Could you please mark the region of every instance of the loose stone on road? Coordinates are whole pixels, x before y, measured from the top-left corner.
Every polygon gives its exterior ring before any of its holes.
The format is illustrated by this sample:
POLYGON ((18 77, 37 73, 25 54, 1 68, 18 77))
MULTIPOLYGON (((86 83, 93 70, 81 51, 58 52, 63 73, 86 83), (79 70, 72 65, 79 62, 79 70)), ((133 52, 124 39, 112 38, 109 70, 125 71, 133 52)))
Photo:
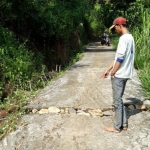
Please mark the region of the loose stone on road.
POLYGON ((46 87, 31 101, 27 107, 31 112, 21 118, 21 122, 26 122, 26 126, 19 126, 16 131, 11 132, 0 141, 0 150, 150 150, 150 115, 149 111, 145 111, 149 108, 149 101, 144 102, 145 98, 142 92, 141 84, 134 69, 134 79, 128 82, 123 99, 126 107, 128 117, 129 127, 127 131, 123 131, 119 133, 113 133, 103 130, 104 125, 111 126, 113 122, 114 113, 111 106, 112 102, 112 90, 110 81, 110 77, 104 79, 100 79, 100 76, 112 61, 114 59, 115 51, 111 46, 100 46, 99 43, 91 43, 87 49, 85 50, 83 58, 70 67, 64 74, 54 80, 51 84, 46 87))

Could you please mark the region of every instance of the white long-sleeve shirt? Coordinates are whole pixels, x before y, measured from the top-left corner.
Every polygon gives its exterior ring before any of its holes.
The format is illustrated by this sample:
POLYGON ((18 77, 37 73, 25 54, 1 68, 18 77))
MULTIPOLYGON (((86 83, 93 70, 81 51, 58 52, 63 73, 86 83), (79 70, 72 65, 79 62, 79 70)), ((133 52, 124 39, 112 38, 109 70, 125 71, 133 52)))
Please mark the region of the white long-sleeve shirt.
POLYGON ((120 67, 115 74, 115 77, 120 78, 125 78, 132 79, 133 74, 134 62, 135 45, 133 36, 132 35, 128 33, 129 34, 123 34, 119 39, 119 41, 115 57, 115 62, 117 61, 121 63, 121 66, 120 67))

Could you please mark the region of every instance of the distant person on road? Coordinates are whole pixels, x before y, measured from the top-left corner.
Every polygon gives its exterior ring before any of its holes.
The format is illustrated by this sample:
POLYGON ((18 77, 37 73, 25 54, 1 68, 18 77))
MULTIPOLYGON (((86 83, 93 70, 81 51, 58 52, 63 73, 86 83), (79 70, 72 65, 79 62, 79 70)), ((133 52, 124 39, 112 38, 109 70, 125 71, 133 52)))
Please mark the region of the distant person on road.
POLYGON ((128 126, 128 124, 126 114, 125 107, 123 103, 122 96, 123 96, 127 80, 130 79, 132 79, 133 74, 134 62, 134 56, 135 48, 134 39, 132 35, 129 32, 127 28, 127 23, 126 19, 122 17, 119 17, 114 20, 113 24, 110 28, 110 29, 115 28, 115 31, 119 34, 121 34, 121 37, 119 39, 118 45, 114 61, 111 64, 106 71, 102 74, 101 78, 107 78, 108 75, 111 74, 111 82, 113 91, 113 105, 115 113, 114 121, 114 125, 111 127, 105 127, 103 128, 107 131, 118 133, 122 130, 127 130, 128 126))
POLYGON ((110 43, 109 36, 109 34, 105 32, 104 32, 103 36, 105 37, 107 43, 110 43))

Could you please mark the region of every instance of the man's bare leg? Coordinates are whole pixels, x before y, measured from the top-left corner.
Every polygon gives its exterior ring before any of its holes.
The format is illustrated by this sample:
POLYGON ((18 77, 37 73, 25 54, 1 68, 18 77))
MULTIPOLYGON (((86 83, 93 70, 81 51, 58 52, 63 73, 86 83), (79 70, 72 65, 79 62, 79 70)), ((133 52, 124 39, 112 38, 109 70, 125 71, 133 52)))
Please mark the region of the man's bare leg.
POLYGON ((104 127, 104 130, 111 132, 119 133, 120 131, 117 130, 112 127, 104 127))

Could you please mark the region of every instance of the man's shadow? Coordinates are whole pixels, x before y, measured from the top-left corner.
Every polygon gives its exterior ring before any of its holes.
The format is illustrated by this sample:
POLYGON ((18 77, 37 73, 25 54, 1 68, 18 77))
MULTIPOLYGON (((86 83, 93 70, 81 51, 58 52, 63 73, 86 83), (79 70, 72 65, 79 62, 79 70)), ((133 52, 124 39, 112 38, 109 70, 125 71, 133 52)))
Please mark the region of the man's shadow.
POLYGON ((135 115, 139 113, 145 109, 142 109, 139 107, 143 105, 143 101, 141 101, 141 100, 137 98, 132 98, 130 97, 125 99, 127 100, 124 102, 124 105, 126 108, 127 119, 131 118, 129 117, 135 115))

